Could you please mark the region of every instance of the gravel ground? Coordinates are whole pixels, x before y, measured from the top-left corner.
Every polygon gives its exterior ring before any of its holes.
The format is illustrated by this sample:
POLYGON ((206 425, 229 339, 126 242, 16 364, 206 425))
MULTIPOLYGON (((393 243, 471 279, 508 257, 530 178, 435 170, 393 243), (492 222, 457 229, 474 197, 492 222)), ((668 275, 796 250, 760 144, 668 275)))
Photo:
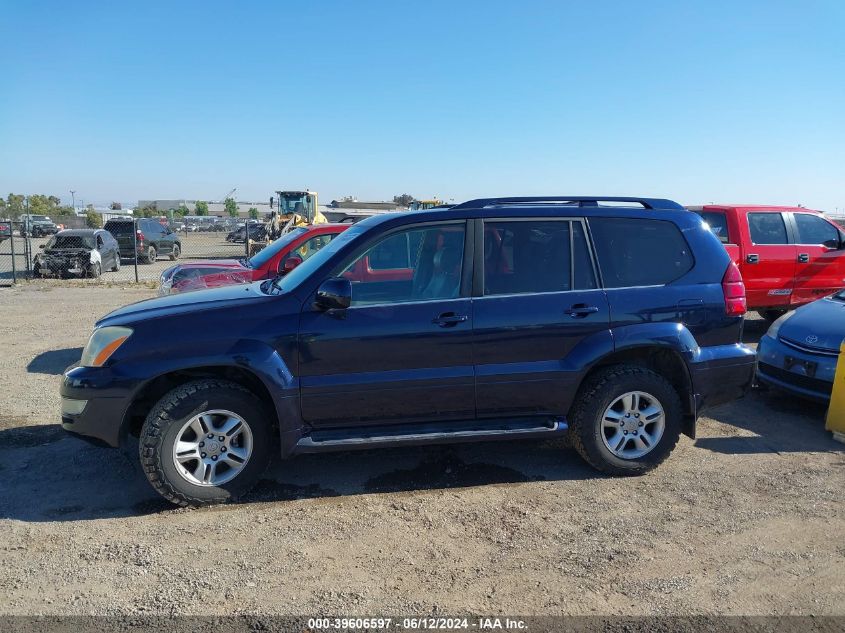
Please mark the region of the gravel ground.
MULTIPOLYGON (((155 295, 150 288, 72 287, 33 283, 0 291, 0 319, 5 340, 0 360, 0 610, 7 614, 397 614, 455 613, 584 614, 826 614, 845 615, 845 512, 842 502, 845 468, 844 449, 823 430, 823 408, 766 393, 753 393, 741 401, 716 409, 700 422, 698 440, 682 439, 670 459, 649 476, 627 479, 608 478, 591 471, 570 448, 549 442, 495 443, 304 456, 274 466, 249 499, 239 504, 200 510, 174 510, 162 502, 120 452, 92 447, 60 430, 58 386, 62 369, 77 360, 95 319, 116 306, 155 295)), ((764 330, 761 320, 748 322, 747 336, 752 343, 764 330)))

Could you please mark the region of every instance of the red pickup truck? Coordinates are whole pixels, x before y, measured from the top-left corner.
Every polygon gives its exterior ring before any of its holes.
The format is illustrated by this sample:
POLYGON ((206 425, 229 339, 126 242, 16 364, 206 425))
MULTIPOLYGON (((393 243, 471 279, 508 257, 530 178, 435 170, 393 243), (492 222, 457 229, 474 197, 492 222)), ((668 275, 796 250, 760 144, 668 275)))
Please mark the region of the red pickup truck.
POLYGON ((845 287, 845 231, 818 212, 800 207, 733 205, 707 205, 688 208, 701 216, 720 240, 739 267, 746 287, 748 308, 758 311, 765 319, 773 320, 790 309, 815 300, 845 287))

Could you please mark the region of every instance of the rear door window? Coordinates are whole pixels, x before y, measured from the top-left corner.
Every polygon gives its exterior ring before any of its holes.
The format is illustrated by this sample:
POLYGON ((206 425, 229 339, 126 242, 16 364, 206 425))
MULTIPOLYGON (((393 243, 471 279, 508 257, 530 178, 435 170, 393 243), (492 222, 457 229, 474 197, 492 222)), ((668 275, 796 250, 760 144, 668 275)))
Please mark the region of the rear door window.
POLYGON ((660 220, 625 218, 590 218, 589 223, 605 287, 610 288, 662 285, 675 281, 692 269, 694 261, 690 248, 677 226, 671 222, 660 220))
POLYGON ((781 213, 769 212, 764 213, 756 212, 748 213, 748 222, 751 240, 755 245, 784 245, 789 243, 788 235, 785 223, 781 213))
POLYGON ((795 213, 794 216, 798 234, 798 243, 805 245, 823 245, 836 248, 839 243, 839 232, 834 226, 819 216, 805 213, 795 213))
POLYGON ((591 289, 597 286, 584 231, 580 222, 540 220, 487 221, 484 225, 484 294, 489 296, 530 293, 563 292, 575 289, 591 289))

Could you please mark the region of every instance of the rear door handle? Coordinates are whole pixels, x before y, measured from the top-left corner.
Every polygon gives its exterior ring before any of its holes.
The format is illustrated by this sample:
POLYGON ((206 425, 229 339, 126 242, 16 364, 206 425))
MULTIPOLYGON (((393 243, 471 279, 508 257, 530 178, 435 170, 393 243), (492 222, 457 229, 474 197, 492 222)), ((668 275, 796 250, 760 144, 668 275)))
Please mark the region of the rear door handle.
POLYGON ((759 262, 759 255, 755 254, 748 254, 746 257, 746 262, 749 264, 755 264, 759 262))
POLYGON ((573 318, 583 318, 591 314, 599 312, 599 308, 595 306, 589 306, 585 304, 575 304, 564 312, 573 318))
POLYGON ((466 321, 469 319, 466 315, 459 315, 453 312, 446 312, 433 319, 432 323, 440 326, 441 327, 450 327, 466 321))
POLYGON ((798 262, 801 263, 808 263, 809 261, 809 254, 805 253, 800 253, 798 256, 798 262))

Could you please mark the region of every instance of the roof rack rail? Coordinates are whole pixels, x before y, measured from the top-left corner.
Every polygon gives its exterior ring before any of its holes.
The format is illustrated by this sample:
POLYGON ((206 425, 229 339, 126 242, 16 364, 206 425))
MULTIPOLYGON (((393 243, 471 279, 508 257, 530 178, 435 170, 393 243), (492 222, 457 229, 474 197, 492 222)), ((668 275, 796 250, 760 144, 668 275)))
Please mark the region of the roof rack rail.
POLYGON ((684 210, 683 206, 678 203, 668 199, 652 198, 604 196, 536 196, 534 197, 511 197, 483 198, 466 201, 451 208, 453 209, 474 208, 516 204, 541 204, 545 203, 564 204, 583 207, 597 207, 602 202, 628 202, 640 204, 647 209, 684 210))

